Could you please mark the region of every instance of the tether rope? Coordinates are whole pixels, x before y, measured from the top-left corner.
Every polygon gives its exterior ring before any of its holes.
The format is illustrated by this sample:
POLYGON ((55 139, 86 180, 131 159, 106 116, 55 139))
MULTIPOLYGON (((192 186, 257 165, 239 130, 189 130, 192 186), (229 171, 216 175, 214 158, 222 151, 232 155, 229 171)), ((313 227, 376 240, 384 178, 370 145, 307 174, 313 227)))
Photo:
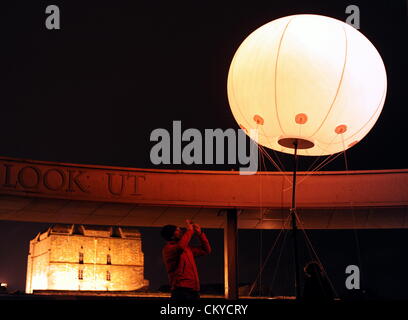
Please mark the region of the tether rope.
MULTIPOLYGON (((271 286, 271 290, 274 285, 279 267, 279 265, 283 251, 288 232, 286 232, 286 225, 290 218, 289 212, 280 231, 275 240, 264 261, 263 258, 263 238, 262 229, 260 232, 260 266, 258 274, 249 291, 249 295, 251 295, 257 283, 259 283, 259 293, 261 296, 262 290, 262 274, 267 264, 270 257, 274 251, 283 233, 285 234, 283 238, 281 249, 278 256, 276 267, 273 274, 271 286)), ((299 229, 301 229, 306 240, 307 253, 311 259, 317 260, 322 268, 322 271, 326 277, 335 295, 338 296, 336 291, 308 235, 297 212, 295 210, 295 217, 299 224, 299 229)), ((264 147, 258 144, 259 156, 259 165, 261 169, 267 169, 265 162, 265 157, 274 165, 277 170, 283 174, 290 184, 289 188, 283 189, 286 191, 293 187, 289 178, 279 165, 275 162, 271 156, 264 148, 264 147)), ((336 159, 341 153, 336 154, 331 154, 322 161, 321 163, 317 164, 321 156, 320 156, 310 165, 308 171, 316 164, 316 166, 299 181, 295 184, 297 185, 303 182, 307 178, 317 171, 321 169, 336 159)), ((262 179, 260 174, 260 180, 259 184, 260 192, 260 202, 259 206, 260 210, 260 223, 263 223, 262 189, 262 179)), ((359 262, 361 266, 361 259, 359 253, 359 245, 356 230, 355 232, 359 262)), ((346 165, 346 171, 348 171, 348 167, 343 140, 343 148, 346 165)), ((278 161, 284 169, 283 165, 278 156, 277 157, 278 161)), ((354 215, 354 209, 353 212, 353 222, 355 228, 354 215)))
MULTIPOLYGON (((306 174, 303 178, 296 183, 296 186, 300 185, 303 182, 317 171, 321 169, 336 159, 341 155, 341 153, 337 153, 335 157, 332 157, 335 154, 333 154, 329 156, 323 161, 314 169, 311 172, 306 174), (332 158, 330 159, 331 156, 332 158)), ((283 191, 287 191, 291 189, 292 187, 293 186, 286 187, 288 188, 283 189, 283 191)))
MULTIPOLYGON (((321 267, 323 271, 323 272, 326 276, 333 291, 337 298, 338 296, 337 291, 336 291, 334 286, 333 286, 332 282, 329 277, 324 266, 321 261, 318 254, 311 241, 305 229, 301 227, 298 229, 301 229, 304 234, 306 241, 306 245, 310 251, 311 250, 313 253, 314 259, 316 259, 321 267)), ((302 222, 299 216, 295 212, 295 215, 299 225, 301 226, 302 224, 302 222)))
POLYGON ((282 227, 277 236, 274 243, 273 244, 267 255, 267 256, 263 262, 261 269, 251 287, 250 292, 249 290, 249 294, 250 296, 256 284, 257 283, 261 273, 262 273, 269 259, 279 240, 282 234, 285 230, 286 220, 287 222, 290 216, 288 215, 282 226, 282 227))
MULTIPOLYGON (((260 239, 259 260, 259 295, 261 295, 262 281, 262 276, 263 254, 263 247, 262 228, 259 233, 260 233, 260 239)), ((263 224, 263 216, 262 195, 262 174, 260 174, 259 177, 259 202, 260 224, 263 224)), ((261 148, 259 148, 259 144, 258 143, 259 163, 260 167, 262 173, 263 170, 262 165, 265 169, 266 167, 265 162, 265 158, 262 152, 261 148)), ((256 128, 258 129, 259 124, 256 128)), ((262 225, 261 228, 263 227, 262 225)))
MULTIPOLYGON (((272 278, 271 285, 271 290, 273 288, 279 267, 280 261, 283 251, 284 247, 285 249, 285 244, 287 236, 290 233, 286 230, 285 226, 281 231, 285 230, 284 231, 284 233, 285 233, 283 238, 282 243, 278 257, 272 278)), ((291 217, 290 214, 288 214, 287 218, 284 223, 284 226, 287 222, 288 224, 291 217)))
MULTIPOLYGON (((360 246, 358 235, 358 231, 356 227, 356 221, 354 209, 353 202, 350 202, 352 216, 353 222, 353 233, 355 238, 356 246, 357 257, 360 269, 360 273, 363 268, 361 256, 360 251, 361 253, 360 246)), ((344 160, 345 162, 346 175, 349 176, 349 169, 346 151, 343 134, 341 134, 342 141, 343 147, 344 160)))

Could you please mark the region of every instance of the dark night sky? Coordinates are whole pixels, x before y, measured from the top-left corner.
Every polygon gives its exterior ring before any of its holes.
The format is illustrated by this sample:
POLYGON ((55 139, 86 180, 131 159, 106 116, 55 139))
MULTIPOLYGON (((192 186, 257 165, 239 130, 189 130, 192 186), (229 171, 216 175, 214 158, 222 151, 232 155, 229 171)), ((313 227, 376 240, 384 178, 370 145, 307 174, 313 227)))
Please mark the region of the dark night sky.
MULTIPOLYGON (((70 1, 35 1, 25 2, 5 1, 0 4, 0 27, 2 31, 2 47, 0 51, 1 117, 0 156, 63 162, 149 168, 230 170, 232 166, 155 166, 150 162, 149 153, 153 144, 149 140, 150 132, 157 128, 171 128, 173 120, 182 120, 182 128, 238 128, 228 107, 226 82, 229 65, 235 51, 246 36, 261 25, 283 16, 300 13, 312 13, 325 15, 346 21, 345 9, 349 4, 359 5, 361 16, 361 31, 377 47, 385 63, 388 79, 387 97, 383 111, 376 125, 360 143, 348 151, 348 165, 351 170, 407 168, 405 149, 408 90, 406 86, 408 21, 406 1, 221 1, 70 1), (51 32, 45 28, 45 7, 51 4, 59 5, 61 13, 61 30, 51 32)), ((408 283, 404 272, 408 266, 404 245, 408 233, 403 230, 309 231, 310 236, 339 292, 344 292, 344 270, 347 265, 363 263, 363 284, 373 295, 388 297, 408 297, 404 290, 408 283)), ((5 222, 0 223, 0 281, 9 282, 11 287, 22 290, 24 285, 28 241, 48 226, 44 224, 5 222)), ((146 278, 150 280, 154 289, 167 282, 160 255, 161 242, 158 229, 142 228, 146 264, 146 278)), ((240 232, 240 281, 249 282, 255 280, 259 258, 260 231, 244 230, 240 232)), ((222 230, 207 230, 214 247, 214 254, 199 263, 203 283, 220 283, 223 278, 222 230)), ((291 259, 284 255, 280 263, 282 271, 277 276, 275 294, 288 294, 288 270, 291 259)), ((278 231, 263 231, 263 248, 265 257, 278 231)), ((276 259, 272 259, 263 276, 264 284, 270 284, 276 259)), ((340 157, 324 170, 345 170, 344 158, 340 157)), ((292 169, 289 156, 279 154, 287 169, 292 169)), ((313 159, 303 158, 299 168, 305 170, 313 159)))

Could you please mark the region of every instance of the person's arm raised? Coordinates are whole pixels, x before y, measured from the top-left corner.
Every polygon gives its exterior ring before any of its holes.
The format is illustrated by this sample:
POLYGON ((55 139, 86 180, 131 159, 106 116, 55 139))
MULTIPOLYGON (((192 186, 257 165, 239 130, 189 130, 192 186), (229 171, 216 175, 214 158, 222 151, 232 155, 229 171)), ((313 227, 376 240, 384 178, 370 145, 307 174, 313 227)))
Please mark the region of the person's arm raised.
POLYGON ((185 250, 185 249, 189 244, 190 240, 194 233, 193 226, 190 221, 191 220, 186 220, 187 228, 186 232, 184 233, 180 239, 177 244, 180 249, 185 250))
POLYGON ((194 256, 198 256, 207 255, 211 253, 211 247, 208 240, 206 236, 202 231, 200 226, 198 224, 194 224, 193 227, 199 238, 200 242, 200 246, 190 246, 194 256))

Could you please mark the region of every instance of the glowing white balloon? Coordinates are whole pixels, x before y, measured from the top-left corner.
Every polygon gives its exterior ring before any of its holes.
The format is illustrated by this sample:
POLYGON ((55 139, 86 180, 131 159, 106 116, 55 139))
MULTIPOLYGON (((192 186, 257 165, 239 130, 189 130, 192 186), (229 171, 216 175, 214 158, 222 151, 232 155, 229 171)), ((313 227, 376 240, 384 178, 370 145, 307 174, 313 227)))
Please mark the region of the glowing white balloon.
POLYGON ((289 143, 295 139, 300 139, 298 155, 326 155, 342 151, 358 143, 370 130, 377 120, 382 110, 386 96, 387 80, 384 64, 378 52, 368 39, 355 29, 344 22, 327 17, 316 15, 294 15, 275 20, 257 29, 245 39, 236 52, 230 67, 228 78, 228 96, 231 109, 238 124, 247 131, 259 128, 258 144, 286 153, 294 153, 289 143))

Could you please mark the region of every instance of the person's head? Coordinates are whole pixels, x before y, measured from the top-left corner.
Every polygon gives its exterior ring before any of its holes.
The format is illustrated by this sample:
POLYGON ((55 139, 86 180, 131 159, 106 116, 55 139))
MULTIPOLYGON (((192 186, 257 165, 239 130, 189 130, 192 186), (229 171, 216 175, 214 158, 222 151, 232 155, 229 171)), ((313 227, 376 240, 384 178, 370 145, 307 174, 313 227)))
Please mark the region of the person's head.
POLYGON ((180 239, 182 235, 182 231, 181 228, 174 225, 166 225, 162 228, 161 233, 162 237, 167 241, 175 240, 176 241, 180 239))
POLYGON ((311 261, 313 262, 309 262, 304 268, 304 271, 307 276, 310 277, 316 276, 321 274, 322 273, 322 269, 319 263, 315 261, 311 261))

